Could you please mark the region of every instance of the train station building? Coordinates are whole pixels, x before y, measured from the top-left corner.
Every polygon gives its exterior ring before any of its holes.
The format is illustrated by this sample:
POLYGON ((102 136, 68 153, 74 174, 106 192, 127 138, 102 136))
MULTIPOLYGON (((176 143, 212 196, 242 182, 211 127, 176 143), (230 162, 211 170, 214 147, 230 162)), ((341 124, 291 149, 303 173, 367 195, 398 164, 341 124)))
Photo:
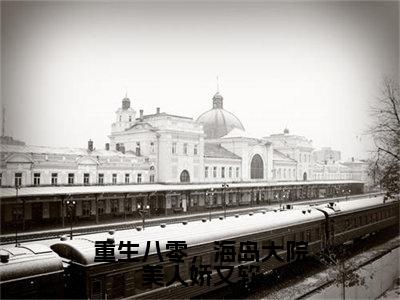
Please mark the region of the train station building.
POLYGON ((22 142, 15 143, 11 138, 4 139, 1 148, 1 166, 0 181, 3 197, 1 204, 2 229, 7 228, 19 217, 27 227, 45 223, 63 224, 68 214, 67 201, 74 199, 73 215, 76 220, 98 222, 118 218, 128 219, 137 216, 138 207, 148 206, 151 214, 160 215, 199 211, 212 207, 233 206, 259 204, 265 202, 314 198, 343 194, 351 188, 353 194, 362 191, 363 168, 356 164, 342 164, 338 162, 329 165, 314 161, 312 140, 290 133, 287 128, 281 133, 263 137, 251 135, 236 116, 224 108, 224 98, 218 91, 212 98, 210 110, 200 114, 197 119, 164 112, 159 108, 147 115, 140 108, 139 115, 126 95, 115 114, 115 120, 112 124, 108 143, 101 146, 90 140, 85 148, 57 148, 26 145, 22 142))

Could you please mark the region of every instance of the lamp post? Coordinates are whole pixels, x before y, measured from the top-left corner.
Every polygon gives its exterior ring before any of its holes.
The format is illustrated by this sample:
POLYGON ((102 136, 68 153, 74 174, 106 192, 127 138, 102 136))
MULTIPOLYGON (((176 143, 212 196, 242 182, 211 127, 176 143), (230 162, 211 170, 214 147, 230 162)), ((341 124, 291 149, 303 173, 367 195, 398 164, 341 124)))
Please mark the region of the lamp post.
POLYGON ((347 202, 349 195, 350 197, 351 191, 351 189, 349 189, 346 194, 346 200, 347 202))
POLYGON ((18 200, 19 200, 18 196, 18 192, 20 188, 20 186, 18 185, 15 186, 16 192, 16 203, 13 212, 15 223, 15 245, 16 247, 19 246, 18 241, 18 223, 21 211, 20 210, 18 200))
POLYGON ((73 211, 75 207, 76 203, 76 201, 72 200, 67 200, 66 203, 68 214, 68 216, 70 220, 70 238, 72 241, 73 237, 73 211))
POLYGON ((279 195, 277 192, 274 196, 275 200, 277 200, 279 204, 279 208, 281 209, 281 205, 279 197, 279 195))
POLYGON ((209 216, 209 218, 210 222, 211 220, 211 210, 212 206, 211 203, 210 198, 213 199, 214 195, 214 190, 212 187, 209 192, 208 190, 206 193, 206 195, 208 199, 209 216))
POLYGON ((144 231, 145 228, 145 216, 147 212, 150 213, 150 205, 147 204, 146 206, 142 205, 140 203, 137 205, 138 211, 139 213, 142 218, 142 225, 144 231))
POLYGON ((226 220, 226 209, 227 205, 226 200, 226 191, 229 187, 229 185, 225 183, 223 183, 222 186, 224 193, 223 191, 224 199, 224 217, 226 220))

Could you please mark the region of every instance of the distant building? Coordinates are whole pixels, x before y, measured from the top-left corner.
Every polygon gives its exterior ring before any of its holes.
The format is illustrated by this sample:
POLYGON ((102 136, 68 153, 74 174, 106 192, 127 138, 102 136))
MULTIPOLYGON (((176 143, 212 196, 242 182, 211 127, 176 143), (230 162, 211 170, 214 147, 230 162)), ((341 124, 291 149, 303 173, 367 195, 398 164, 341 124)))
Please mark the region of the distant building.
POLYGON ((296 180, 312 180, 313 176, 313 169, 312 150, 313 152, 312 140, 309 140, 302 136, 290 134, 288 129, 286 127, 283 133, 270 135, 270 136, 264 138, 272 143, 273 148, 292 160, 296 161, 296 172, 293 177, 293 167, 286 170, 277 164, 274 172, 277 179, 282 179, 284 174, 282 172, 290 173, 292 177, 296 180))
POLYGON ((113 150, 98 150, 93 148, 93 142, 89 140, 87 149, 83 148, 63 148, 47 147, 24 145, 1 145, 1 157, 0 164, 1 168, 0 179, 1 186, 45 186, 51 185, 55 186, 70 185, 97 185, 120 184, 132 184, 149 182, 150 165, 144 158, 138 157, 134 154, 130 152, 124 154, 113 150))
POLYGON ((341 159, 341 152, 337 150, 334 150, 329 147, 324 147, 319 150, 315 150, 313 153, 313 158, 315 162, 322 163, 332 163, 339 162, 341 159))

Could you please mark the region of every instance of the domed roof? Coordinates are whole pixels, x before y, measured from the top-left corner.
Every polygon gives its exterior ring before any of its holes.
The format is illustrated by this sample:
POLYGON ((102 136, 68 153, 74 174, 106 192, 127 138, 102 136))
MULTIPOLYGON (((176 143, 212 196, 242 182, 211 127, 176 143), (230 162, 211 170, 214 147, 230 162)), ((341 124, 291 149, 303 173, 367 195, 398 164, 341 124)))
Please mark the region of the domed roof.
POLYGON ((213 108, 210 110, 202 114, 198 117, 197 122, 202 124, 207 139, 212 139, 219 138, 229 133, 232 129, 237 128, 243 130, 245 130, 242 124, 238 118, 233 114, 223 109, 223 97, 217 92, 213 98, 213 108))

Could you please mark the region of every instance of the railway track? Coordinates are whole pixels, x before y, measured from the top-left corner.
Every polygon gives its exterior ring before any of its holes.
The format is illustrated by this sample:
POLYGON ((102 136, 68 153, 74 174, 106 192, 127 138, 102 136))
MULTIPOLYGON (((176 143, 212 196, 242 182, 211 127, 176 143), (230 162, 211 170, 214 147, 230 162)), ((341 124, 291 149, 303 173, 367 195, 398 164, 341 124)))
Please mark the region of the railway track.
MULTIPOLYGON (((232 208, 233 207, 227 208, 226 213, 227 216, 232 216, 238 214, 246 214, 252 212, 258 212, 264 210, 269 211, 277 209, 287 204, 295 205, 314 205, 331 202, 332 201, 345 201, 376 196, 382 193, 373 193, 371 194, 365 194, 343 197, 290 202, 280 203, 273 203, 269 205, 255 205, 250 207, 232 208)), ((211 213, 211 219, 214 219, 224 215, 224 209, 220 209, 210 212, 204 212, 193 214, 185 214, 173 216, 159 217, 150 218, 145 220, 145 226, 154 226, 159 225, 162 223, 168 224, 179 223, 183 221, 191 221, 200 220, 206 218, 208 221, 211 213)), ((138 219, 134 220, 115 223, 99 224, 86 226, 76 227, 72 229, 73 236, 77 236, 90 233, 97 233, 112 230, 120 230, 133 229, 139 226, 142 226, 142 220, 138 219)), ((29 232, 18 232, 18 242, 27 242, 58 238, 64 235, 70 235, 71 229, 65 226, 64 228, 29 232)), ((8 244, 15 243, 15 234, 5 234, 0 236, 0 244, 8 244)))

